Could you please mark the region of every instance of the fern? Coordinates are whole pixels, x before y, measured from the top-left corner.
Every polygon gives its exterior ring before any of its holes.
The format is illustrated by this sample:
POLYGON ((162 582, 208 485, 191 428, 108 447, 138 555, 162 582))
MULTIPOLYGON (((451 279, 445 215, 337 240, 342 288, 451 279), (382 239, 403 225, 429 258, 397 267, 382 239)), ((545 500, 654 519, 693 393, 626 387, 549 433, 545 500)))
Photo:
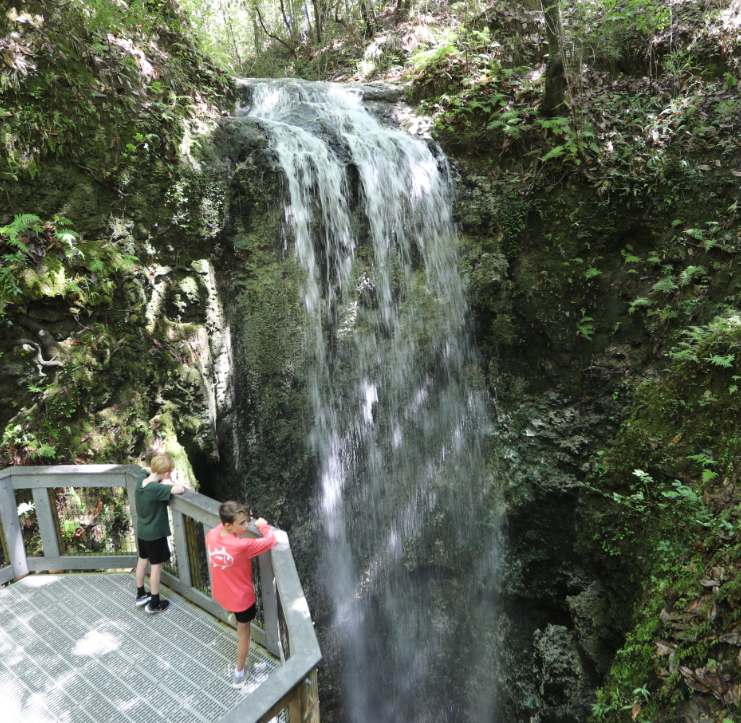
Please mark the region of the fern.
POLYGON ((562 134, 568 130, 569 120, 560 116, 552 119, 537 119, 536 123, 541 126, 545 130, 550 130, 557 134, 562 134))
POLYGON ((37 451, 37 454, 46 457, 51 457, 55 456, 56 452, 55 447, 43 442, 37 451))
POLYGON ((675 282, 674 277, 668 276, 663 278, 653 286, 653 291, 658 291, 666 293, 671 293, 679 288, 675 282))
POLYGON ((588 323, 594 321, 593 317, 583 316, 577 323, 577 332, 581 334, 583 337, 589 341, 592 341, 592 337, 594 333, 594 324, 588 323))
POLYGON ((454 43, 455 35, 452 39, 448 38, 446 41, 431 49, 420 51, 412 55, 410 59, 411 63, 418 72, 422 72, 429 67, 434 65, 449 56, 457 58, 461 58, 461 53, 454 43))
MULTIPOLYGON (((638 263, 642 260, 639 257, 629 252, 622 248, 621 253, 623 255, 625 263, 638 263)), ((633 247, 628 247, 631 252, 633 247)))
POLYGON ((28 253, 28 248, 19 238, 22 233, 30 228, 40 234, 43 230, 40 225, 42 223, 40 217, 30 214, 20 214, 16 215, 12 223, 4 227, 0 228, 0 235, 6 236, 8 243, 26 253, 28 253))
POLYGON ((692 280, 695 275, 698 274, 706 275, 707 273, 706 269, 702 266, 690 266, 685 269, 681 273, 678 280, 679 286, 683 287, 689 284, 692 280))
POLYGON ((707 330, 697 326, 692 326, 682 332, 693 341, 698 343, 702 341, 706 336, 707 330))
POLYGON ((79 234, 73 231, 67 230, 61 231, 55 231, 54 236, 55 239, 66 245, 71 246, 76 239, 79 239, 79 234))
POLYGON ((94 273, 98 273, 105 270, 105 265, 101 259, 97 258, 93 258, 90 263, 89 266, 90 271, 94 273))
POLYGON ((541 158, 541 162, 545 162, 549 160, 563 156, 565 152, 566 145, 559 145, 550 150, 545 156, 541 158))
POLYGON ((714 355, 705 359, 705 360, 717 366, 725 368, 729 368, 733 367, 733 361, 735 360, 735 356, 732 354, 726 356, 714 355))
POLYGON ((628 310, 631 314, 635 312, 639 307, 649 307, 653 305, 652 300, 647 297, 640 297, 632 302, 628 310))

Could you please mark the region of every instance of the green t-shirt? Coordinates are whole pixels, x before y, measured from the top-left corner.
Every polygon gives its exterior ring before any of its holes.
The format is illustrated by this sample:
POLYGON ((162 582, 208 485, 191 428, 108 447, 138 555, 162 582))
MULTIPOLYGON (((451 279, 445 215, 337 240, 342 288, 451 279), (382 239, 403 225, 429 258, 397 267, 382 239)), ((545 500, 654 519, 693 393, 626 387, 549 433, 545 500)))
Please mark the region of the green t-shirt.
POLYGON ((135 502, 138 519, 137 535, 141 540, 152 541, 171 535, 169 523, 167 505, 169 501, 172 489, 172 485, 164 485, 151 480, 145 487, 141 484, 149 475, 146 470, 142 470, 138 477, 135 490, 135 502))

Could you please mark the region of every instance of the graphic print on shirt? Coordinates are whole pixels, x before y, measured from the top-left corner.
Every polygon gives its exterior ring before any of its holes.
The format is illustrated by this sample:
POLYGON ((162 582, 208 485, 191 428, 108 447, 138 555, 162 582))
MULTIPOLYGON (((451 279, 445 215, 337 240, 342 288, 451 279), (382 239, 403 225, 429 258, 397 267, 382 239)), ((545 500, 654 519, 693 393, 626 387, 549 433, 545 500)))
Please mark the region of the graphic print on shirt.
POLYGON ((209 558, 214 568, 226 569, 234 564, 234 558, 229 554, 223 545, 221 549, 211 548, 208 549, 209 558))

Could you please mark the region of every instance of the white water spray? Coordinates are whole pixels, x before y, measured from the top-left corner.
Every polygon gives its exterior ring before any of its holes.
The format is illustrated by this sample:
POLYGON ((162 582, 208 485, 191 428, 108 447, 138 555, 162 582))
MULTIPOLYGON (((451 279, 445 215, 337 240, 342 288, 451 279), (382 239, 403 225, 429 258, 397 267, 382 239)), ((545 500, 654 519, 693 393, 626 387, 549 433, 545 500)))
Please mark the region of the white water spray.
POLYGON ((486 398, 466 324, 467 306, 456 263, 457 237, 451 215, 451 192, 447 164, 440 151, 399 131, 385 128, 363 107, 361 93, 337 86, 296 81, 265 81, 255 86, 250 116, 262 120, 286 180, 285 219, 294 237, 296 255, 305 272, 303 295, 309 320, 305 338, 311 359, 310 391, 315 419, 310 443, 318 458, 321 510, 325 532, 320 568, 333 604, 334 620, 330 638, 339 658, 329 662, 342 668, 347 715, 355 723, 391 723, 397 721, 493 721, 493 578, 497 555, 497 527, 482 452, 488 429, 486 398))

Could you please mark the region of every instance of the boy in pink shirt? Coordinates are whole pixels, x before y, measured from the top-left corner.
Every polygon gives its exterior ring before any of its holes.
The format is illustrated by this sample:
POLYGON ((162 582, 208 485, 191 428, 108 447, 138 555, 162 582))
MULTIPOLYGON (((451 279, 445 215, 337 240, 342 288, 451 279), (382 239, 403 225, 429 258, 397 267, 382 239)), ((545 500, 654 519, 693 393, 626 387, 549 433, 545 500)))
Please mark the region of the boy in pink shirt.
POLYGON ((236 615, 238 637, 237 660, 232 683, 233 688, 241 688, 245 685, 251 666, 245 671, 245 665, 250 645, 250 623, 256 616, 256 601, 252 576, 252 559, 274 547, 277 541, 271 529, 262 517, 255 521, 263 539, 244 538, 238 536, 246 533, 251 517, 245 506, 233 501, 228 501, 219 506, 220 524, 205 536, 211 574, 213 598, 223 607, 236 615))

